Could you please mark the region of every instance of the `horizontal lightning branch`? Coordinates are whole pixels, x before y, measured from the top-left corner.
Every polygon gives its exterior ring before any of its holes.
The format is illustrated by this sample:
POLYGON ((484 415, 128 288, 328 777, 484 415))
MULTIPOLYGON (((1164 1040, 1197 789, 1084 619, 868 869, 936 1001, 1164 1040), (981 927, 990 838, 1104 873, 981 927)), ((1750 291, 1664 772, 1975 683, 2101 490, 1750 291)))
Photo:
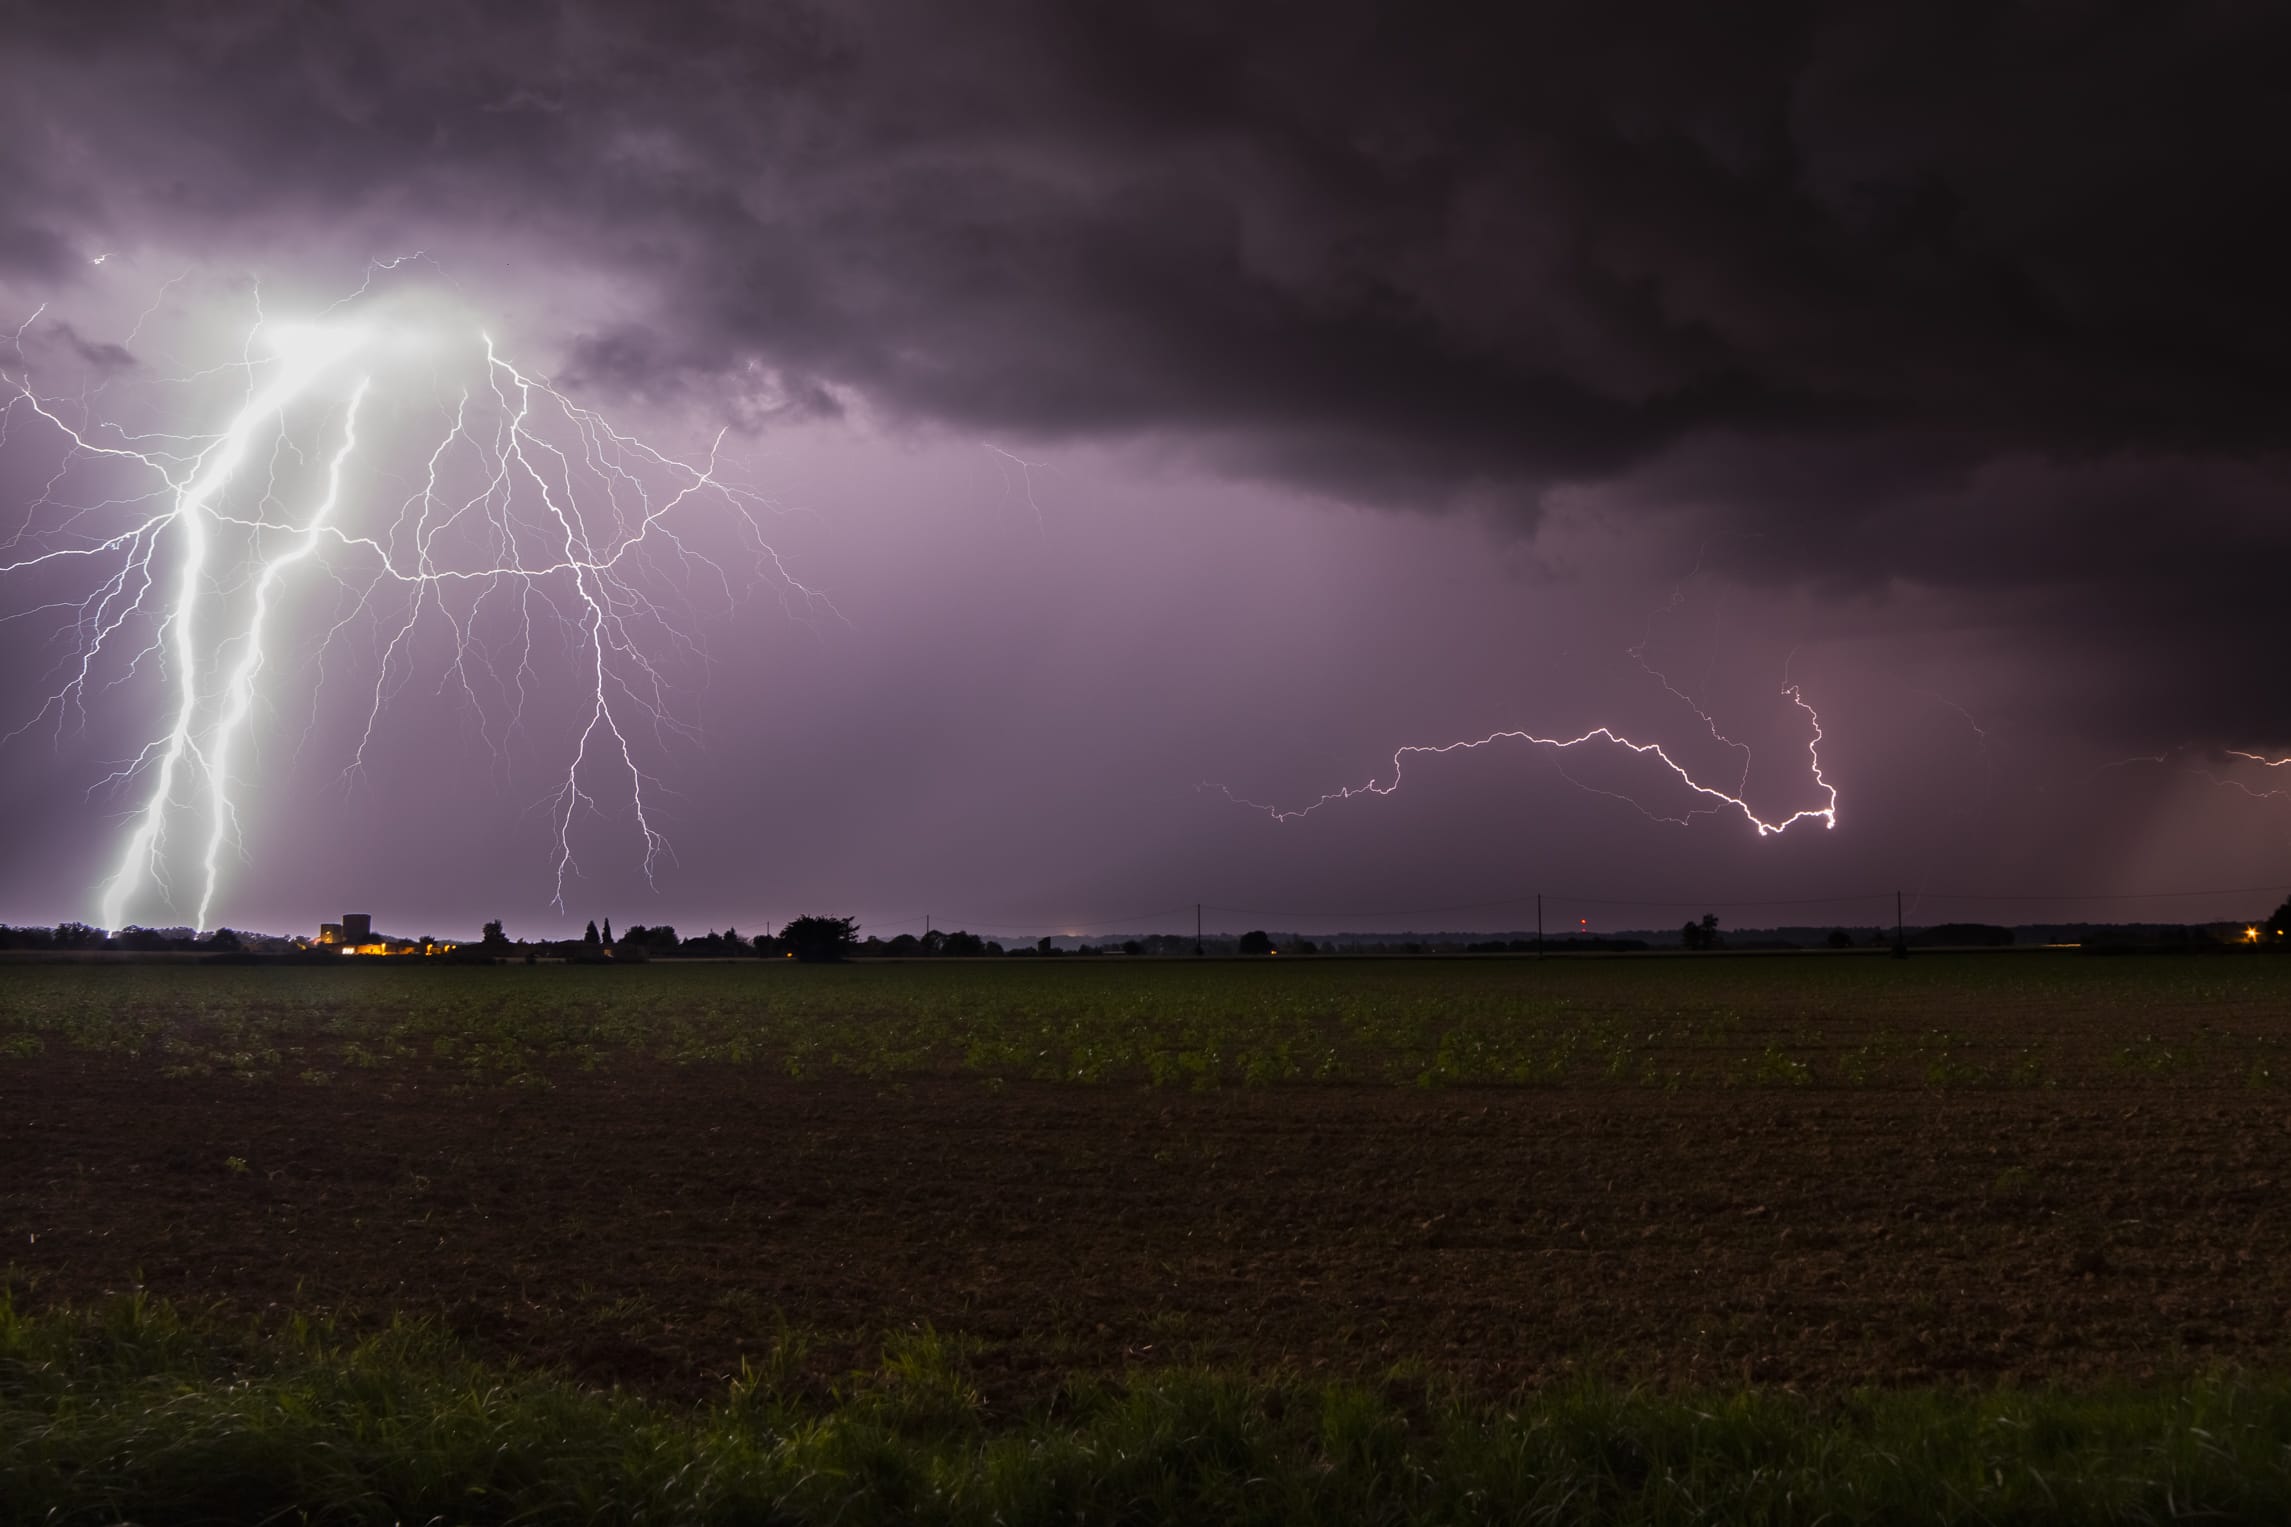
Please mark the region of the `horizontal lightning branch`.
MULTIPOLYGON (((2261 789, 2255 788, 2238 780, 2215 780, 2215 782, 2231 786, 2257 799, 2268 800, 2291 800, 2291 784, 2261 789)), ((2248 761, 2270 770, 2291 769, 2291 756, 2271 758, 2261 754, 2229 748, 2228 756, 2248 761)))
MULTIPOLYGON (((1819 716, 1794 684, 1781 692, 1806 715, 1811 734, 1807 746, 1811 777, 1826 803, 1771 820, 1758 814, 1739 793, 1703 783, 1658 744, 1636 741, 1602 725, 1572 737, 1550 737, 1523 730, 1502 730, 1483 737, 1440 744, 1403 746, 1392 755, 1390 777, 1332 791, 1305 805, 1286 809, 1242 797, 1221 785, 1205 784, 1202 788, 1220 791, 1229 799, 1283 822, 1302 818, 1333 804, 1363 796, 1387 796, 1399 791, 1407 759, 1472 751, 1502 743, 1522 743, 1560 753, 1595 744, 1603 744, 1654 760, 1669 770, 1701 804, 1677 815, 1664 814, 1618 792, 1594 790, 1629 801, 1655 820, 1684 826, 1696 816, 1730 812, 1739 814, 1761 837, 1779 835, 1804 822, 1820 821, 1826 829, 1837 826, 1839 792, 1824 776, 1819 751, 1823 735, 1819 716)), ((1713 725, 1711 733, 1732 748, 1742 746, 1718 734, 1713 725)))
POLYGON ((2105 770, 2147 765, 2178 770, 2204 780, 2212 785, 2260 801, 2291 801, 2291 783, 2269 786, 2252 784, 2245 778, 2236 777, 2236 764, 2220 765, 2220 758, 2239 760, 2269 770, 2291 770, 2291 756, 2276 757, 2241 749, 2210 749, 2190 744, 2155 754, 2135 755, 2100 766, 2105 770))

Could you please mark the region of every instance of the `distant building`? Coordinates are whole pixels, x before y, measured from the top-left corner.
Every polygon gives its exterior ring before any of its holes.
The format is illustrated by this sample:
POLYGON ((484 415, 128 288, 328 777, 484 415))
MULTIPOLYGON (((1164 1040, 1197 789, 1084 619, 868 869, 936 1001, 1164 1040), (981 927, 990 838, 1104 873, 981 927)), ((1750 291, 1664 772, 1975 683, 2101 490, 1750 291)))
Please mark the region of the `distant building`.
POLYGON ((373 933, 371 914, 346 912, 339 922, 321 922, 314 947, 328 948, 345 955, 377 956, 382 955, 430 955, 450 953, 457 945, 440 941, 422 942, 373 933))

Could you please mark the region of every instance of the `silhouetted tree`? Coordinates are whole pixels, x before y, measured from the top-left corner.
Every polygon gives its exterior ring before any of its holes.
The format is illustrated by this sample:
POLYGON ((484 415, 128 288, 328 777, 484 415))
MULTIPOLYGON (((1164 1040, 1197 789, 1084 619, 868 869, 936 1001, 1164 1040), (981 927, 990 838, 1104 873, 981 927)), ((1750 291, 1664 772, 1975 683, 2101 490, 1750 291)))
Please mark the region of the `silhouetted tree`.
POLYGON ((2283 904, 2275 911, 2264 926, 2265 930, 2271 937, 2281 939, 2291 939, 2291 897, 2287 897, 2283 904))
POLYGON ((856 948, 857 920, 848 917, 802 916, 793 920, 780 931, 779 937, 788 950, 801 962, 820 963, 842 961, 856 948))
POLYGON ((1826 941, 1829 948, 1836 949, 1844 949, 1851 948, 1854 942, 1852 935, 1842 929, 1832 930, 1826 941))
POLYGON ((1682 929, 1682 945, 1689 950, 1708 950, 1717 946, 1718 918, 1713 914, 1706 914, 1697 922, 1688 922, 1682 929))
POLYGON ((944 935, 940 953, 948 957, 978 957, 984 955, 986 951, 984 942, 979 936, 960 930, 944 935))
POLYGON ((607 917, 602 924, 601 940, 604 945, 611 945, 616 942, 609 917, 607 917))
POLYGON ((586 948, 592 951, 600 949, 602 941, 598 925, 593 919, 587 923, 582 942, 586 948))
POLYGON ((239 935, 227 927, 219 927, 203 942, 202 947, 210 951, 220 953, 237 953, 243 951, 244 945, 239 935))
POLYGON ((1263 930, 1252 930, 1243 934, 1239 939, 1237 949, 1241 955, 1269 955, 1274 953, 1274 945, 1268 933, 1263 930))
POLYGON ((497 919, 485 923, 482 930, 481 947, 495 951, 505 949, 508 945, 502 921, 497 919))

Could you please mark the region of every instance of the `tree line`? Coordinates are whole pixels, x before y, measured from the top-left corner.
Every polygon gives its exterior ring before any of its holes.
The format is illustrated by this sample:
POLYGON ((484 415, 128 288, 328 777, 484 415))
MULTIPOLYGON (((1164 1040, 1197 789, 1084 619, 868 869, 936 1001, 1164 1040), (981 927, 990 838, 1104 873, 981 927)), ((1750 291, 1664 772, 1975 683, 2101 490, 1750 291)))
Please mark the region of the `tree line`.
POLYGON ((533 941, 511 940, 499 920, 487 922, 475 951, 490 958, 562 959, 577 962, 635 962, 682 958, 755 958, 823 962, 872 958, 1057 958, 1114 955, 1147 956, 1312 954, 1320 948, 1310 939, 1288 939, 1279 944, 1264 930, 1253 930, 1237 937, 1156 935, 1065 948, 1052 936, 1010 945, 960 929, 862 938, 855 918, 810 915, 794 919, 777 932, 747 936, 732 928, 686 937, 671 925, 631 925, 616 935, 611 920, 589 921, 579 938, 533 941))
MULTIPOLYGON (((1132 957, 1312 955, 1322 953, 1497 953, 1644 950, 1646 940, 1599 936, 1490 940, 1456 938, 1352 940, 1277 939, 1261 928, 1234 937, 1161 934, 1061 948, 1052 936, 1010 946, 961 929, 862 938, 855 918, 809 915, 793 919, 776 932, 748 936, 731 927, 686 937, 671 925, 631 925, 616 935, 610 918, 589 922, 578 939, 511 940, 500 919, 485 922, 479 942, 455 950, 462 958, 642 963, 653 959, 789 959, 809 963, 871 958, 1062 958, 1119 955, 1132 957)), ((50 927, 0 926, 0 950, 275 955, 303 952, 302 941, 223 928, 202 935, 189 928, 128 927, 115 931, 67 920, 50 927)), ((2291 948, 2291 896, 2266 919, 2242 927, 2239 937, 2220 934, 2221 924, 2174 928, 2173 948, 2252 942, 2267 948, 2291 948)), ((1953 923, 1914 930, 1909 945, 2005 945, 2014 942, 2013 930, 1983 924, 1953 923)), ((1729 947, 1715 914, 1706 914, 1680 928, 1679 946, 1691 952, 1729 947)), ((1872 927, 1860 935, 1837 928, 1824 941, 1834 949, 1890 941, 1891 931, 1872 927)), ((426 934, 414 944, 444 946, 426 934)), ((1739 948, 1785 947, 1744 941, 1739 948)))

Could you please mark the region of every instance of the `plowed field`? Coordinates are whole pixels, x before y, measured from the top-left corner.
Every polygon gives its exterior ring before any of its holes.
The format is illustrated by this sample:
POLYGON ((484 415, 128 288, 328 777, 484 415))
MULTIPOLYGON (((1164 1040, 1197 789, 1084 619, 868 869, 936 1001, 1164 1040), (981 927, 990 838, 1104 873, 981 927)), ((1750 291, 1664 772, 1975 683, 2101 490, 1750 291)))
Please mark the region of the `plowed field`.
MULTIPOLYGON (((128 1287, 259 1315, 299 1310, 363 1324, 404 1312, 438 1319, 486 1350, 664 1393, 708 1393, 745 1360, 797 1364, 824 1382, 873 1357, 884 1333, 924 1322, 967 1344, 990 1397, 1033 1398, 1073 1371, 1179 1360, 1366 1374, 1413 1365, 1498 1390, 1584 1371, 1636 1382, 1837 1384, 2156 1377, 2223 1362, 2280 1366, 2291 1353, 2291 1109, 2240 1048, 2214 1076, 2097 1063, 2064 1085, 1825 1085, 1820 1075, 1738 1084, 1393 1085, 1340 1081, 1182 1087, 987 1079, 942 1069, 909 1076, 797 1075, 776 1064, 670 1063, 641 1053, 507 1074, 420 1055, 320 1083, 290 1071, 198 1075, 152 1045, 125 1052, 75 1047, 54 1031, 0 1062, 0 1263, 21 1305, 85 1299, 128 1287)), ((2291 960, 2177 1013, 2153 1000, 2038 1013, 1995 1002, 1980 1033, 2009 1049, 2017 1025, 2109 1056, 2202 1023, 2255 1042, 2290 1026, 2291 960)), ((1378 980, 1446 980, 1431 962, 1378 980)))

